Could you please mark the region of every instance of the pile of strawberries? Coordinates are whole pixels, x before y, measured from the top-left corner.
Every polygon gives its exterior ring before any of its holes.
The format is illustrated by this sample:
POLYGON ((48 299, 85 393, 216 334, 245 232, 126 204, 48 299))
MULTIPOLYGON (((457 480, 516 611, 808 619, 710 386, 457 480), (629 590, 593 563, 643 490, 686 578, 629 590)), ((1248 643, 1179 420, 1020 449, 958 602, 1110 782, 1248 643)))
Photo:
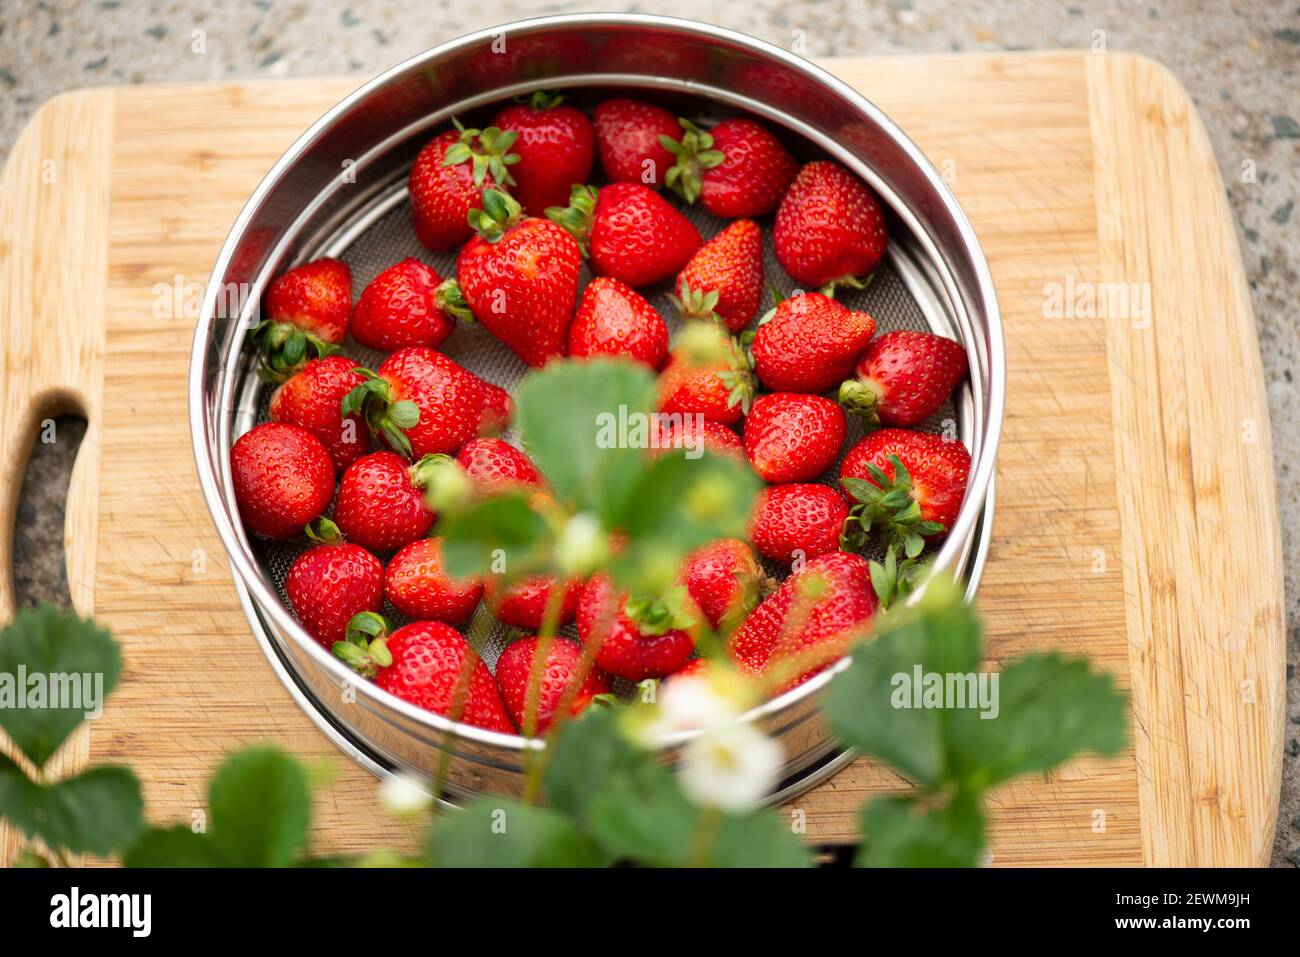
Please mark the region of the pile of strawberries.
POLYGON ((881 540, 912 558, 951 527, 962 501, 971 459, 960 441, 913 428, 938 411, 966 372, 965 351, 951 340, 916 331, 877 332, 874 318, 835 301, 836 288, 863 288, 883 258, 888 242, 884 215, 873 193, 847 169, 824 159, 800 164, 773 132, 746 118, 725 119, 707 130, 649 102, 611 98, 587 113, 541 92, 500 111, 485 128, 449 128, 423 147, 410 172, 409 193, 416 236, 431 253, 457 252, 453 278, 412 257, 385 268, 353 301, 349 267, 333 258, 312 261, 278 276, 264 298, 264 320, 254 332, 265 378, 276 384, 266 421, 239 437, 230 454, 235 493, 246 529, 267 540, 312 539, 287 572, 286 596, 307 632, 362 674, 409 703, 499 732, 524 730, 527 691, 547 610, 561 626, 575 623, 580 644, 562 636, 547 642, 532 732, 610 692, 615 677, 637 682, 707 669, 694 652, 704 622, 727 633, 726 650, 741 671, 764 680, 770 693, 794 686, 842 654, 848 633, 872 618, 888 584, 873 583, 862 550, 881 540), (456 581, 444 572, 433 504, 456 489, 526 488, 540 511, 552 506, 545 478, 525 453, 495 435, 511 421, 511 396, 438 351, 460 321, 476 321, 532 368, 557 357, 626 356, 659 373, 662 446, 695 445, 746 461, 767 484, 756 502, 748 541, 720 540, 688 557, 673 595, 623 595, 603 572, 588 580, 456 581), (494 675, 459 631, 483 601, 497 620, 524 633, 499 656, 494 675), (801 291, 779 301, 756 324, 764 287, 763 233, 757 220, 769 221, 776 260, 801 291), (667 282, 686 326, 673 344, 665 320, 641 291, 667 282), (731 221, 707 243, 680 208, 685 203, 731 221), (356 344, 388 354, 373 371, 341 353, 348 335, 356 344), (848 433, 846 411, 863 416, 872 430, 840 459, 848 433), (386 605, 412 622, 394 630, 379 613, 386 605), (759 557, 790 575, 778 586, 765 573, 759 557), (598 160, 606 185, 586 185, 598 160), (836 486, 819 481, 840 462, 836 486), (594 278, 581 285, 584 260, 594 278))

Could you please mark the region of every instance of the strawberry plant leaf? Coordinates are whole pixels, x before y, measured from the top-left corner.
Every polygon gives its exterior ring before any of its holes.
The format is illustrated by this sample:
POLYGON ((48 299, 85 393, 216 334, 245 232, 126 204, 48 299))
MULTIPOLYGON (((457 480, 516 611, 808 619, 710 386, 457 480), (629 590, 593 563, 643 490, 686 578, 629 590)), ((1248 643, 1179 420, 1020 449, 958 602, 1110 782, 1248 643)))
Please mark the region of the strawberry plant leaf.
POLYGON ((592 782, 602 781, 619 769, 628 767, 637 760, 638 752, 619 728, 620 712, 610 708, 589 708, 579 718, 564 723, 550 746, 554 749, 546 770, 544 788, 549 805, 578 819, 583 819, 593 791, 592 782))
POLYGON ((855 861, 857 867, 976 867, 984 845, 984 820, 978 799, 965 795, 959 795, 947 805, 926 808, 916 798, 892 796, 875 798, 864 807, 860 816, 862 839, 855 861))
POLYGON ((609 856, 568 818, 557 810, 508 802, 498 798, 485 798, 446 818, 437 821, 430 836, 429 861, 431 866, 452 868, 473 867, 601 867, 611 862, 609 856))
POLYGON ((209 802, 212 818, 212 835, 221 858, 230 866, 273 867, 290 865, 306 842, 310 813, 310 795, 305 773, 297 761, 274 748, 250 748, 230 756, 219 769, 209 785, 209 802))
POLYGON ((832 733, 846 743, 887 762, 913 781, 937 788, 948 771, 946 727, 950 712, 941 708, 913 707, 914 702, 897 696, 901 675, 910 682, 918 668, 924 673, 952 674, 974 672, 981 655, 980 627, 974 613, 964 604, 955 586, 945 578, 935 578, 918 607, 899 609, 882 623, 880 634, 873 640, 855 646, 849 668, 832 680, 823 709, 832 733))
POLYGON ((1046 772, 1084 751, 1113 756, 1125 747, 1127 740, 1128 698, 1114 686, 1112 675, 1095 670, 1086 659, 1070 659, 1055 653, 1025 655, 1006 665, 998 676, 996 713, 967 708, 952 712, 948 729, 952 767, 957 779, 978 787, 989 787, 1022 774, 1046 772))
POLYGON ((152 828, 143 833, 127 851, 123 858, 124 867, 133 868, 150 868, 169 867, 190 868, 223 866, 223 861, 211 836, 206 833, 195 833, 186 825, 177 825, 166 828, 152 828))
POLYGON ((20 611, 11 623, 0 630, 0 725, 14 743, 36 766, 41 768, 89 713, 97 713, 116 684, 122 667, 119 647, 108 632, 70 612, 47 606, 20 611))
POLYGON ((445 516, 438 523, 438 533, 442 539, 441 550, 447 573, 456 579, 487 573, 492 566, 494 554, 505 555, 508 563, 506 571, 512 576, 527 574, 543 559, 552 536, 546 520, 532 508, 527 496, 517 493, 503 493, 471 504, 464 509, 445 516))
POLYGON ((14 762, 0 754, 0 815, 30 838, 38 838, 53 850, 104 855, 128 846, 141 828, 143 804, 137 779, 128 768, 115 766, 95 766, 73 777, 46 786, 31 781, 14 762))
POLYGON ((595 359, 584 361, 556 362, 527 375, 516 392, 516 419, 527 450, 560 497, 578 510, 592 510, 610 525, 608 503, 645 469, 647 441, 639 441, 636 431, 639 427, 647 438, 654 393, 654 376, 644 365, 627 359, 595 359))

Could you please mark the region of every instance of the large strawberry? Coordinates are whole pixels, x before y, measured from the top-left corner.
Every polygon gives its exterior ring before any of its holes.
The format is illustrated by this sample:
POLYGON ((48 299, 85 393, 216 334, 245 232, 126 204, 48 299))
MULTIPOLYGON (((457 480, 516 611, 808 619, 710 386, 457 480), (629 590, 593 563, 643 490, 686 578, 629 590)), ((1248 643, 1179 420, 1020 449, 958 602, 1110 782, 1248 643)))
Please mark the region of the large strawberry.
POLYGON ((786 193, 776 214, 773 239, 777 259, 793 279, 806 288, 833 289, 838 283, 861 287, 883 258, 888 241, 884 216, 874 195, 860 180, 843 167, 830 161, 818 160, 804 165, 786 193))
POLYGON ((740 437, 728 427, 690 413, 672 415, 661 413, 656 418, 657 433, 651 447, 660 452, 671 449, 685 449, 688 458, 696 458, 704 451, 743 462, 746 458, 740 437))
POLYGON ((536 636, 525 636, 514 641, 503 650, 496 663, 496 677, 502 698, 517 726, 525 733, 544 734, 567 699, 567 714, 577 715, 587 708, 596 696, 611 694, 610 676, 597 667, 586 667, 586 675, 582 675, 582 650, 576 643, 562 638, 553 638, 548 642, 546 656, 535 680, 533 676, 542 640, 536 636), (535 686, 534 728, 526 727, 529 685, 535 686))
POLYGON ((659 411, 666 414, 701 414, 706 419, 726 426, 736 423, 749 410, 754 391, 754 381, 746 356, 735 342, 716 328, 696 323, 684 333, 659 378, 659 411))
POLYGON ((380 451, 363 457, 350 465, 341 477, 333 513, 333 522, 347 539, 377 553, 390 553, 426 534, 436 516, 426 506, 420 472, 423 463, 412 466, 393 452, 380 451))
POLYGON ((490 189, 483 194, 483 208, 470 214, 475 234, 462 249, 457 259, 457 280, 442 287, 443 302, 454 315, 464 319, 474 318, 530 366, 539 366, 565 352, 569 325, 575 308, 582 257, 576 241, 565 230, 547 219, 523 216, 520 204, 502 190, 490 189))
POLYGON ((834 489, 820 484, 791 483, 763 488, 755 498, 750 525, 750 539, 759 553, 768 559, 790 565, 838 549, 842 530, 849 515, 849 508, 834 489))
POLYGON ((871 583, 869 565, 862 557, 842 552, 832 552, 810 561, 758 606, 730 638, 729 651, 743 673, 763 678, 780 691, 793 687, 835 662, 846 652, 851 641, 860 636, 876 612, 878 601, 871 583))
POLYGON ((661 107, 641 101, 617 97, 603 102, 595 108, 592 116, 598 154, 606 177, 612 182, 638 183, 656 188, 663 184, 667 171, 676 162, 673 154, 662 144, 661 136, 673 140, 681 135, 679 124, 673 113, 661 107))
POLYGON ((691 598, 713 627, 731 627, 739 623, 757 603, 771 586, 747 544, 737 539, 720 539, 692 552, 684 561, 680 578, 691 598))
POLYGON ((464 445, 456 457, 458 463, 470 477, 482 486, 491 489, 513 486, 541 486, 544 482, 534 463, 520 450, 498 438, 487 437, 472 440, 464 445))
POLYGON ((666 200, 652 189, 639 183, 615 183, 598 189, 588 186, 574 186, 569 207, 549 209, 546 215, 566 229, 589 255, 592 271, 598 275, 610 276, 632 287, 642 287, 669 278, 681 270, 701 246, 702 240, 697 228, 666 200))
POLYGON ((264 301, 265 316, 251 335, 262 353, 261 375, 269 381, 283 381, 296 372, 311 358, 330 355, 347 334, 352 310, 351 275, 349 267, 338 259, 322 258, 291 269, 276 278, 270 285, 264 301))
MULTIPOLYGON (((537 575, 522 578, 502 590, 495 578, 489 577, 485 583, 484 600, 503 624, 534 631, 543 629, 547 609, 556 580, 554 576, 537 575)), ((560 627, 574 620, 582 583, 577 580, 565 584, 559 603, 556 627, 560 627)))
POLYGON ((362 615, 349 625, 347 640, 334 645, 334 653, 363 676, 372 677, 379 687, 401 699, 424 709, 471 725, 506 734, 514 734, 514 728, 502 703, 493 675, 459 632, 445 623, 432 621, 415 621, 388 634, 386 622, 378 615, 362 615))
POLYGON ((642 362, 656 370, 663 365, 668 351, 669 337, 667 328, 661 316, 640 294, 618 280, 610 277, 596 277, 584 290, 569 332, 568 354, 576 359, 598 355, 627 356, 642 362))
POLYGON ((365 381, 350 392, 342 401, 342 414, 360 413, 372 431, 383 436, 391 447, 408 456, 421 457, 432 454, 453 454, 496 414, 492 409, 494 391, 500 392, 444 355, 428 347, 412 346, 393 352, 374 373, 362 370, 365 381))
POLYGON ((537 91, 525 101, 506 107, 493 118, 492 125, 502 130, 518 134, 512 149, 520 158, 512 173, 517 182, 511 191, 528 214, 539 217, 547 207, 565 205, 573 184, 586 182, 590 175, 594 154, 594 137, 591 123, 584 113, 572 106, 562 105, 563 97, 556 93, 537 91))
POLYGON ((870 341, 876 326, 875 319, 865 312, 855 312, 821 293, 803 293, 780 301, 763 319, 754 334, 750 349, 756 374, 763 385, 772 391, 822 393, 835 388, 852 372, 855 361, 870 341))
POLYGON ((838 395, 840 403, 849 411, 863 415, 870 422, 893 426, 908 426, 917 424, 938 410, 967 371, 968 361, 964 348, 954 340, 922 332, 899 330, 885 333, 872 341, 857 363, 854 378, 841 383, 838 395))
POLYGON ((352 336, 359 344, 387 352, 413 345, 437 347, 454 331, 454 321, 444 309, 438 293, 442 279, 432 268, 411 256, 380 273, 363 291, 355 308, 351 329, 352 336))
POLYGON ((741 219, 729 225, 700 248, 677 276, 673 301, 685 318, 719 321, 734 333, 739 332, 749 325, 757 311, 762 297, 763 265, 761 232, 753 220, 741 219))
POLYGON ((326 448, 317 437, 299 426, 279 423, 263 423, 242 434, 231 448, 230 459, 233 487, 241 518, 248 529, 257 535, 274 539, 291 539, 303 534, 307 524, 315 520, 327 508, 334 489, 334 468, 326 448))
POLYGON ((799 170, 797 162, 771 132, 753 121, 737 118, 721 121, 707 133, 685 119, 680 120, 684 132, 678 142, 666 137, 662 144, 673 153, 677 161, 666 173, 666 184, 690 204, 699 200, 708 212, 723 218, 756 217, 772 213, 799 170))
POLYGON ((482 583, 476 580, 460 580, 451 578, 444 569, 441 551, 441 540, 437 538, 420 538, 402 547, 390 560, 384 574, 383 593, 396 609, 413 618, 442 621, 454 625, 460 625, 468 619, 482 597, 482 583))
POLYGON ((433 252, 447 252, 465 242, 472 234, 468 213, 482 207, 483 193, 488 186, 506 187, 514 183, 507 167, 518 160, 517 154, 509 153, 517 134, 492 127, 481 130, 464 128, 457 121, 455 129, 444 132, 428 143, 417 156, 410 174, 408 186, 417 238, 433 252))
POLYGON ((596 644, 595 663, 611 674, 633 681, 662 677, 678 669, 694 651, 694 634, 699 624, 682 587, 674 589, 664 596, 652 597, 620 594, 608 574, 598 573, 583 587, 577 610, 577 628, 584 645, 596 644))
POLYGON ((908 559, 916 556, 924 547, 925 539, 934 539, 950 529, 958 515, 965 492, 971 461, 964 444, 938 434, 886 427, 869 435, 847 452, 840 470, 840 482, 847 500, 853 505, 850 522, 845 528, 844 546, 857 548, 864 544, 867 534, 874 528, 883 529, 891 543, 902 545, 908 559))
POLYGON ((327 543, 318 545, 302 553, 292 564, 285 580, 285 588, 290 604, 308 633, 328 650, 344 639, 346 626, 353 616, 363 611, 378 612, 382 606, 384 586, 384 568, 377 558, 360 546, 352 543, 327 543))
POLYGON ((342 355, 333 355, 313 360, 301 370, 278 387, 270 399, 269 412, 272 421, 300 426, 315 435, 325 446, 338 473, 366 452, 370 444, 370 432, 361 416, 356 414, 341 416, 341 401, 351 390, 365 381, 363 375, 356 371, 358 363, 342 355))
POLYGON ((755 401, 744 425, 744 449, 752 467, 765 481, 774 483, 801 482, 817 477, 835 462, 846 435, 846 423, 843 411, 833 402, 821 396, 780 392, 764 395, 755 401))

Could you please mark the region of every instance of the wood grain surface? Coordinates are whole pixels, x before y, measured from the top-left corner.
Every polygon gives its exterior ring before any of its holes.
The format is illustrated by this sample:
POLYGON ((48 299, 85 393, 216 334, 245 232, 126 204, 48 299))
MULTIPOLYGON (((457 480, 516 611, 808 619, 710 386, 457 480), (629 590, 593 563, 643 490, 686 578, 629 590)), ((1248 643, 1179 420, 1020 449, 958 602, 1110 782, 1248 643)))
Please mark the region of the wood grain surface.
MULTIPOLYGON (((1008 345, 1008 392, 992 547, 979 597, 994 661, 1037 647, 1089 655, 1133 693, 1134 748, 1113 762, 1084 761, 995 792, 991 809, 994 864, 1265 864, 1278 803, 1284 672, 1281 561, 1266 409, 1254 324, 1229 212, 1201 123, 1180 85, 1159 65, 1122 54, 1050 53, 828 60, 825 65, 887 110, 947 175, 981 239, 999 292, 1008 345), (1056 289, 1068 298, 1064 314, 1051 307, 1056 289), (1087 305, 1089 289, 1111 306, 1087 305)), ((129 761, 141 775, 154 821, 189 820, 221 755, 240 743, 266 739, 335 767, 333 783, 318 796, 313 842, 322 851, 409 844, 413 833, 377 812, 373 779, 339 755, 280 687, 250 634, 197 486, 186 419, 186 377, 197 285, 205 282, 222 240, 258 180, 299 133, 358 83, 355 79, 99 89, 60 96, 39 113, 10 156, 0 186, 0 327, 7 415, 0 423, 0 515, 11 523, 23 462, 40 420, 56 407, 81 409, 91 421, 70 494, 66 540, 75 605, 110 626, 125 646, 128 673, 105 713, 69 750, 66 760, 129 761), (39 182, 43 161, 60 171, 56 187, 39 182)), ((869 792, 901 788, 903 782, 862 760, 791 805, 805 814, 810 840, 852 840, 857 809, 869 792)), ((0 543, 0 614, 12 614, 9 536, 0 543)))

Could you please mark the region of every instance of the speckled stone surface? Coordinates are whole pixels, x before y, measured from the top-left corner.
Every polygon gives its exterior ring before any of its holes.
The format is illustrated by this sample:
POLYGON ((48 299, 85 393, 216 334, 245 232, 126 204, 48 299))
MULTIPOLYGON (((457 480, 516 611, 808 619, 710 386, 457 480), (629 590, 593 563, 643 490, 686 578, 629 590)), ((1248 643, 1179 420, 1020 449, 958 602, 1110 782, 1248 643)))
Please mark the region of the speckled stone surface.
MULTIPOLYGON (((1142 52, 1167 64, 1187 87, 1209 130, 1237 223, 1255 308, 1273 426, 1274 453, 1284 538, 1288 619, 1288 719, 1285 739, 1283 796, 1274 863, 1300 867, 1300 690, 1295 673, 1300 639, 1300 431, 1300 310, 1296 309, 1300 263, 1300 76, 1300 0, 1079 0, 1071 4, 1002 0, 944 3, 937 0, 712 0, 664 0, 651 4, 498 1, 478 13, 450 0, 409 3, 244 0, 240 2, 85 0, 9 0, 0 6, 0 156, 7 152, 25 121, 45 100, 66 89, 89 85, 377 72, 429 46, 477 28, 534 15, 624 8, 703 19, 787 46, 800 30, 809 56, 1090 47, 1102 30, 1106 49, 1142 52), (193 52, 195 30, 203 30, 203 53, 193 52)), ((67 599, 61 551, 63 489, 79 435, 71 424, 52 445, 37 445, 18 518, 20 600, 67 599)))

